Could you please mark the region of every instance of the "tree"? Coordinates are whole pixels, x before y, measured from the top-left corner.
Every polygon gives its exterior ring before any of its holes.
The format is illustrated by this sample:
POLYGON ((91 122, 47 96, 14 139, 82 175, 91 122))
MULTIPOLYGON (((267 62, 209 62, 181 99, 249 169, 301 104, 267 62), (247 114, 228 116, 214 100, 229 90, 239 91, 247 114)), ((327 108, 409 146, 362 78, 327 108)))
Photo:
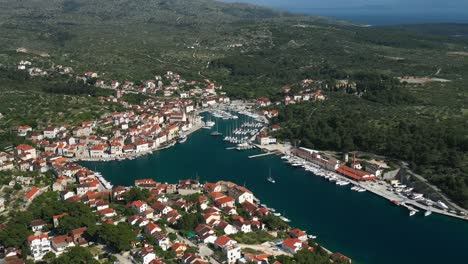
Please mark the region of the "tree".
POLYGON ((99 263, 93 256, 88 248, 76 246, 77 247, 72 247, 67 250, 68 251, 64 253, 59 257, 51 261, 52 264, 99 264, 99 263))
POLYGON ((105 224, 101 226, 101 227, 97 232, 97 238, 110 247, 118 251, 126 251, 131 249, 131 242, 136 241, 136 235, 133 231, 130 225, 126 223, 119 223, 117 226, 113 225, 105 224))
POLYGON ((152 194, 146 189, 142 189, 135 187, 133 188, 131 188, 129 192, 125 194, 124 193, 124 198, 129 202, 135 201, 138 200, 146 201, 150 196, 152 194))

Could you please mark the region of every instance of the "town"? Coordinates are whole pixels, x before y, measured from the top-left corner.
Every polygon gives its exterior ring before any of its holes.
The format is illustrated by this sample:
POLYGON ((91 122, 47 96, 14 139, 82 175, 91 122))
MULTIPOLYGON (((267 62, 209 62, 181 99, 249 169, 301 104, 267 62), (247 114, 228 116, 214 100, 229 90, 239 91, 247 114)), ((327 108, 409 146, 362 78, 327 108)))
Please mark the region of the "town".
MULTIPOLYGON (((55 211, 51 217, 34 219, 27 223, 29 231, 22 244, 9 243, 1 244, 0 248, 8 263, 21 263, 25 260, 39 260, 66 253, 68 249, 78 246, 106 252, 106 257, 122 263, 172 263, 175 259, 180 263, 279 263, 275 256, 293 256, 302 250, 311 253, 315 251, 334 262, 352 262, 349 258, 339 253, 332 254, 321 247, 304 231, 289 227, 287 218, 275 216, 274 209, 261 205, 252 192, 241 186, 227 182, 201 184, 197 179, 182 180, 177 184, 162 184, 150 179, 135 180, 135 187, 112 186, 102 175, 76 163, 81 160, 102 161, 130 159, 172 146, 183 138, 206 125, 198 115, 203 111, 214 109, 228 109, 234 105, 239 112, 257 117, 264 116, 266 121, 278 115, 275 109, 258 111, 259 115, 248 112, 270 105, 269 98, 260 98, 256 102, 232 104, 220 87, 208 80, 202 80, 207 86, 201 90, 195 81, 187 82, 178 74, 169 72, 152 80, 142 82, 142 87, 135 87, 132 82, 105 81, 97 79, 98 73, 88 72, 76 77, 76 82, 93 83, 97 88, 113 91, 111 96, 97 98, 99 103, 117 105, 121 111, 108 113, 95 120, 87 121, 77 125, 49 125, 41 129, 25 125, 15 127, 11 130, 26 142, 0 152, 0 171, 6 175, 4 189, 13 190, 0 199, 0 211, 5 220, 13 216, 16 212, 45 206, 38 204, 42 199, 57 198, 48 202, 69 204, 78 203, 87 207, 82 209, 94 218, 102 229, 107 225, 127 228, 132 237, 125 246, 115 246, 113 241, 103 234, 91 232, 92 227, 88 224, 69 224, 70 219, 83 217, 67 210, 55 211), (144 94, 149 96, 137 105, 123 101, 124 94, 144 94), (163 79, 170 84, 164 88, 163 79)), ((269 129, 266 124, 252 136, 258 146, 269 145, 277 141, 268 135, 268 130, 278 130, 278 125, 269 129)), ((17 68, 35 77, 47 76, 50 71, 35 67, 28 61, 21 61, 17 68)), ((306 94, 285 98, 285 105, 298 100, 325 100, 320 91, 312 95, 308 89, 306 94)), ((63 74, 72 74, 73 68, 57 66, 51 70, 63 74)), ((9 230, 14 218, 1 225, 0 229, 9 230)))

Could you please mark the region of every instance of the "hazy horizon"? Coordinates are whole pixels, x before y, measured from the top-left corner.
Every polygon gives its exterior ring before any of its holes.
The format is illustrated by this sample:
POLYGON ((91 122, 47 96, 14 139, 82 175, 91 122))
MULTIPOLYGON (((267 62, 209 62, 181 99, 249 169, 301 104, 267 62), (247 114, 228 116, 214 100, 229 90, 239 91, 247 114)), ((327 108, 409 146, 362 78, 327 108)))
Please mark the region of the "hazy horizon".
POLYGON ((339 19, 349 20, 357 23, 361 23, 377 25, 396 24, 435 23, 468 23, 468 1, 462 0, 451 0, 450 2, 438 0, 354 0, 350 1, 340 0, 329 0, 325 2, 320 0, 298 0, 294 1, 278 0, 219 0, 226 2, 239 2, 248 3, 271 7, 298 13, 332 17, 339 19))

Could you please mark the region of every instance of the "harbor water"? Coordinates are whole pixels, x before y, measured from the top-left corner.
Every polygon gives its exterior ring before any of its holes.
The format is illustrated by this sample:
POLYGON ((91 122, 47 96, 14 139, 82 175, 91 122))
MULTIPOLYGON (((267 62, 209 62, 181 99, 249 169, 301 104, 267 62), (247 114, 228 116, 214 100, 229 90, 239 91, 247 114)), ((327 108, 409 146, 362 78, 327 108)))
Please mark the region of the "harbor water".
MULTIPOLYGON (((339 186, 300 168, 295 168, 285 163, 277 156, 273 155, 249 159, 248 156, 261 153, 259 150, 238 151, 225 149, 234 145, 222 141, 222 137, 210 136, 211 130, 202 129, 189 136, 186 142, 164 150, 132 160, 104 162, 81 162, 81 164, 98 171, 115 186, 121 185, 132 186, 135 179, 152 178, 159 182, 177 183, 180 179, 197 178, 202 182, 231 181, 245 186, 252 191, 261 202, 267 205, 291 220, 291 225, 304 229, 310 234, 318 236, 317 241, 330 250, 340 252, 352 258, 354 263, 403 264, 408 263, 466 263, 468 256, 468 222, 435 214, 425 217, 420 213, 410 217, 407 209, 393 205, 388 201, 368 192, 360 193, 350 190, 350 186, 339 186), (267 178, 270 174, 270 170, 276 184, 268 182, 267 178)), ((223 133, 232 129, 235 123, 239 124, 241 121, 214 119, 219 124, 213 128, 223 133)))

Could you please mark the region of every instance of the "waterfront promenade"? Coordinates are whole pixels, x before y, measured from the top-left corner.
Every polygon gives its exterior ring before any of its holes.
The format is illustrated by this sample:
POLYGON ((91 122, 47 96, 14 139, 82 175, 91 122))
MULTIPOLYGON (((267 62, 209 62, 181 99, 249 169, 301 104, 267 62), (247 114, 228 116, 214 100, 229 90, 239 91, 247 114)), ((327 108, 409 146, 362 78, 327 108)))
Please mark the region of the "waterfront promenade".
MULTIPOLYGON (((432 206, 428 206, 418 202, 418 201, 410 199, 401 194, 387 190, 392 186, 386 182, 381 180, 368 182, 359 182, 344 176, 337 174, 336 175, 339 180, 345 180, 356 186, 363 188, 372 193, 376 195, 384 198, 392 202, 398 203, 398 205, 406 207, 409 210, 413 210, 419 213, 419 210, 430 211, 447 216, 465 220, 468 220, 468 210, 461 209, 465 212, 464 216, 449 212, 432 206)), ((274 144, 272 145, 255 145, 259 148, 267 152, 264 154, 271 153, 280 153, 283 155, 291 155, 292 146, 287 145, 287 146, 280 144, 274 144)), ((255 156, 259 157, 263 154, 258 154, 255 156)), ((310 162, 309 165, 313 165, 310 162)))

